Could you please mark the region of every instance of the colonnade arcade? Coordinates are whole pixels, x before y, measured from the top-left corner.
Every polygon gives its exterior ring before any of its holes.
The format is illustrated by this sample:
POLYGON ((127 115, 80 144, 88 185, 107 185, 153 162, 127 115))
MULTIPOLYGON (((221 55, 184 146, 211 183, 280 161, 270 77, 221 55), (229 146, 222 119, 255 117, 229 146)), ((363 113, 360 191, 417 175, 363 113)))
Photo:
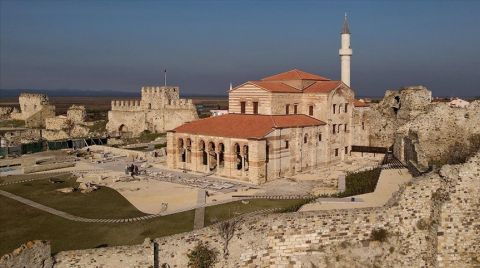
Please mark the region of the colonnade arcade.
POLYGON ((232 142, 233 146, 226 146, 223 141, 216 141, 200 139, 196 143, 190 138, 178 138, 176 151, 180 168, 184 167, 193 170, 208 172, 220 172, 227 169, 236 170, 240 173, 237 175, 247 175, 249 168, 249 147, 247 142, 232 142))

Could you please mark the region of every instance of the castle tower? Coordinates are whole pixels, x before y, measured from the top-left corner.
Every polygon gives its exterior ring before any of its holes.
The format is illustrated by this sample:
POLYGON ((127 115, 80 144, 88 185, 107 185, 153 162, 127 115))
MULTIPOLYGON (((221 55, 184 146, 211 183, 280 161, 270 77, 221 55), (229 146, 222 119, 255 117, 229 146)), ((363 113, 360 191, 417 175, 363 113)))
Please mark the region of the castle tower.
POLYGON ((352 50, 350 46, 350 33, 347 19, 347 15, 345 12, 345 17, 342 29, 341 36, 341 48, 339 49, 339 53, 341 61, 341 81, 350 87, 350 64, 352 52, 352 50))

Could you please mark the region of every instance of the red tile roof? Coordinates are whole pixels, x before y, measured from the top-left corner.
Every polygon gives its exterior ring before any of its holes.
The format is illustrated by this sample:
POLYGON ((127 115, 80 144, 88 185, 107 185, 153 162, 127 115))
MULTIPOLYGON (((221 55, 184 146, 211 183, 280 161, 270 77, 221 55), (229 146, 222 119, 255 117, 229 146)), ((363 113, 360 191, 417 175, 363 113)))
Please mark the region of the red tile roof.
POLYGON ((274 75, 260 79, 263 81, 274 81, 295 80, 308 80, 325 81, 329 81, 330 79, 320 76, 302 71, 297 69, 294 69, 289 71, 274 75))
POLYGON ((226 115, 216 116, 190 122, 176 128, 172 130, 173 132, 182 133, 211 136, 237 138, 263 138, 275 128, 282 128, 301 127, 325 125, 325 123, 312 117, 305 115, 264 115, 242 114, 228 114, 226 115))
POLYGON ((281 82, 275 81, 249 81, 249 82, 258 86, 266 90, 271 92, 286 93, 302 93, 302 91, 286 84, 281 82))
POLYGON ((326 93, 331 91, 335 89, 341 85, 343 83, 340 81, 318 81, 303 90, 304 93, 326 93))
POLYGON ((354 106, 357 107, 369 107, 369 104, 366 103, 362 101, 355 99, 354 102, 354 106))

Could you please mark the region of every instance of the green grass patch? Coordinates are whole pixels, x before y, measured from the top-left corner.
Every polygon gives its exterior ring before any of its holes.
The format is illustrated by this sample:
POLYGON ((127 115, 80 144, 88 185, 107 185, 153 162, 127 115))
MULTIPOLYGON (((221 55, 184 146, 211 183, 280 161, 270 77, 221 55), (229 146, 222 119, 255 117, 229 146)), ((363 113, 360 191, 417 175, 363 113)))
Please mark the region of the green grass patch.
POLYGON ((61 188, 72 187, 78 187, 77 180, 68 174, 64 175, 53 179, 65 182, 59 183, 52 183, 49 179, 39 180, 22 183, 7 185, 0 187, 0 189, 31 200, 39 203, 76 216, 91 218, 125 218, 145 216, 146 214, 139 211, 126 199, 116 191, 107 187, 101 187, 97 190, 89 193, 82 193, 78 191, 71 193, 63 193, 56 190, 61 188))
POLYGON ((0 120, 0 127, 24 127, 25 125, 25 121, 23 120, 0 120))
MULTIPOLYGON (((130 245, 142 243, 146 237, 159 237, 193 230, 194 210, 148 220, 132 223, 85 223, 70 221, 39 210, 28 206, 6 197, 0 196, 0 221, 2 226, 0 229, 0 256, 10 252, 24 243, 30 240, 40 239, 41 240, 50 240, 52 245, 52 250, 54 253, 65 250, 92 248, 103 246, 130 245)), ((93 211, 96 207, 90 207, 93 211)))
POLYGON ((345 192, 339 193, 339 197, 345 197, 363 194, 367 193, 374 192, 381 172, 381 168, 377 168, 370 170, 362 171, 355 173, 348 174, 345 179, 346 179, 346 188, 345 192))
POLYGON ((207 226, 215 223, 221 221, 243 214, 263 209, 269 209, 274 208, 287 209, 304 203, 304 199, 288 199, 284 200, 280 199, 279 200, 261 199, 252 199, 247 201, 249 202, 247 204, 243 204, 242 201, 237 201, 225 204, 218 205, 214 206, 210 206, 205 208, 205 225, 207 226))

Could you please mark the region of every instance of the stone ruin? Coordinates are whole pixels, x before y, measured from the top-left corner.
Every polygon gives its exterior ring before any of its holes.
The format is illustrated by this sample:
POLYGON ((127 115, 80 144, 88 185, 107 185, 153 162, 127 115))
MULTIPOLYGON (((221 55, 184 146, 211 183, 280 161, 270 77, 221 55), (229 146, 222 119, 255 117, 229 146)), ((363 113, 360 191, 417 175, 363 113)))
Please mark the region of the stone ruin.
POLYGON ((21 93, 19 97, 20 111, 22 112, 18 113, 15 109, 11 111, 10 118, 12 119, 21 120, 25 120, 25 126, 31 128, 41 128, 45 127, 45 120, 48 118, 55 117, 55 106, 50 105, 48 96, 46 94, 26 93, 21 93))
POLYGON ((84 106, 72 105, 67 111, 66 116, 62 115, 51 118, 46 119, 46 129, 43 134, 43 137, 48 140, 55 140, 72 138, 81 137, 85 137, 89 135, 90 131, 90 127, 94 122, 85 122, 86 116, 86 110, 84 106))
POLYGON ((48 268, 52 268, 54 262, 51 256, 51 247, 49 241, 44 241, 36 240, 34 241, 29 241, 13 251, 12 253, 4 255, 0 259, 0 267, 33 267, 48 268))

